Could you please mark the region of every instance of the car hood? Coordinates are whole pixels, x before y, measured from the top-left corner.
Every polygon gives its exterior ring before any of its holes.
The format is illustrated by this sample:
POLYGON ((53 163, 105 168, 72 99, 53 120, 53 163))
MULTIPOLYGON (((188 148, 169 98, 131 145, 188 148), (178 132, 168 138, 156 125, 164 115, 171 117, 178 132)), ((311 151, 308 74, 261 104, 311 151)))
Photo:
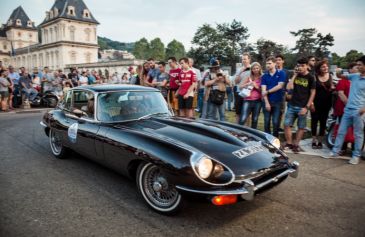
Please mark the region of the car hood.
POLYGON ((166 118, 153 117, 145 120, 135 121, 127 126, 131 129, 135 129, 160 139, 171 141, 189 149, 193 148, 205 154, 227 166, 237 175, 244 175, 250 173, 259 171, 264 169, 288 165, 288 158, 281 152, 262 139, 249 132, 242 130, 233 128, 207 120, 198 120, 178 118, 174 117, 166 118))

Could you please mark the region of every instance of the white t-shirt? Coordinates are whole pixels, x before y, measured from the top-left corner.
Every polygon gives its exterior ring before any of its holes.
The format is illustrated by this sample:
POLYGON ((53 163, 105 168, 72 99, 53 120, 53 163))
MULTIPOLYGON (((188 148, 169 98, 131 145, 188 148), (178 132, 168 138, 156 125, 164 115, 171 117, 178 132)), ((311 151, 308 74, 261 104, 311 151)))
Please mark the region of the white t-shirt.
POLYGON ((83 76, 80 76, 79 79, 80 84, 83 85, 87 85, 88 83, 88 78, 83 76))

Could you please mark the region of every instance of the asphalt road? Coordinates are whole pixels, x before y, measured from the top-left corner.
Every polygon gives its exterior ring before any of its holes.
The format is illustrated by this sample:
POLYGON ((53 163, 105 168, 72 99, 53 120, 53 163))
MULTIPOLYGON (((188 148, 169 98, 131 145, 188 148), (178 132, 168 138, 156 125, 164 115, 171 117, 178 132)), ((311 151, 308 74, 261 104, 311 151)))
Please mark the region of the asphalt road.
POLYGON ((255 201, 243 202, 229 206, 215 207, 208 203, 190 203, 179 215, 172 217, 162 216, 150 210, 138 194, 134 182, 80 156, 74 155, 65 160, 56 160, 51 154, 47 138, 39 124, 42 114, 0 114, 0 237, 23 236, 195 236, 347 236, 365 236, 365 160, 356 166, 349 165, 343 160, 327 160, 314 156, 290 155, 292 159, 298 160, 301 164, 301 172, 298 179, 289 178, 283 183, 275 188, 256 197, 255 201))

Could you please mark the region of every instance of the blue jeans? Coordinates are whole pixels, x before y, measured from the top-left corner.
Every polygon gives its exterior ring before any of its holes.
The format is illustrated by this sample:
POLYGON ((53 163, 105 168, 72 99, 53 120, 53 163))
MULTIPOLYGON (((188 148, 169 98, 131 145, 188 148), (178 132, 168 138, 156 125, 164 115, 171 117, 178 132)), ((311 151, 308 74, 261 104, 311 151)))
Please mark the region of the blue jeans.
POLYGON ((360 157, 361 155, 361 151, 364 139, 364 129, 365 115, 360 116, 359 114, 359 110, 357 109, 351 109, 345 108, 344 114, 343 114, 338 132, 335 142, 335 144, 332 150, 334 153, 338 154, 340 151, 342 147, 347 131, 350 126, 353 126, 355 141, 354 149, 352 155, 354 157, 360 157))
POLYGON ((270 112, 269 110, 268 112, 265 107, 265 102, 263 102, 262 107, 263 105, 264 121, 264 131, 267 133, 271 134, 271 131, 270 120, 272 120, 273 131, 272 135, 276 137, 280 136, 279 135, 280 118, 280 114, 281 108, 283 102, 281 101, 279 102, 270 102, 271 108, 270 112))
POLYGON ((252 120, 251 127, 255 129, 257 129, 258 120, 262 104, 261 100, 244 100, 242 107, 242 111, 241 115, 240 124, 242 125, 246 123, 246 121, 251 113, 252 113, 252 120))
POLYGON ((213 103, 208 100, 207 105, 207 118, 210 119, 214 120, 218 120, 217 116, 217 112, 219 115, 219 120, 221 121, 225 121, 225 103, 221 104, 223 105, 218 105, 213 103))
POLYGON ((227 100, 227 108, 230 112, 231 108, 232 110, 231 103, 233 103, 233 94, 232 87, 228 87, 226 88, 227 100))
POLYGON ((37 95, 38 93, 34 88, 30 88, 30 89, 23 88, 22 91, 22 93, 24 93, 26 97, 26 99, 31 100, 29 101, 33 101, 37 95))
POLYGON ((204 92, 204 88, 200 88, 198 91, 198 108, 196 108, 200 111, 198 112, 202 112, 203 104, 204 92))

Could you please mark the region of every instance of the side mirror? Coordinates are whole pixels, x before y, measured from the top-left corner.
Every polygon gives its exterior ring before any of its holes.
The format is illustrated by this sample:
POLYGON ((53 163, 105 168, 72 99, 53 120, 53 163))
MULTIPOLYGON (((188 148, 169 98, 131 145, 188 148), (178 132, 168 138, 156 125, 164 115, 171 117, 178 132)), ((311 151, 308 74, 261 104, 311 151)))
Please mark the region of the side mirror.
POLYGON ((81 118, 82 116, 86 116, 87 114, 83 111, 79 109, 75 109, 72 111, 74 115, 75 114, 77 117, 81 118))

